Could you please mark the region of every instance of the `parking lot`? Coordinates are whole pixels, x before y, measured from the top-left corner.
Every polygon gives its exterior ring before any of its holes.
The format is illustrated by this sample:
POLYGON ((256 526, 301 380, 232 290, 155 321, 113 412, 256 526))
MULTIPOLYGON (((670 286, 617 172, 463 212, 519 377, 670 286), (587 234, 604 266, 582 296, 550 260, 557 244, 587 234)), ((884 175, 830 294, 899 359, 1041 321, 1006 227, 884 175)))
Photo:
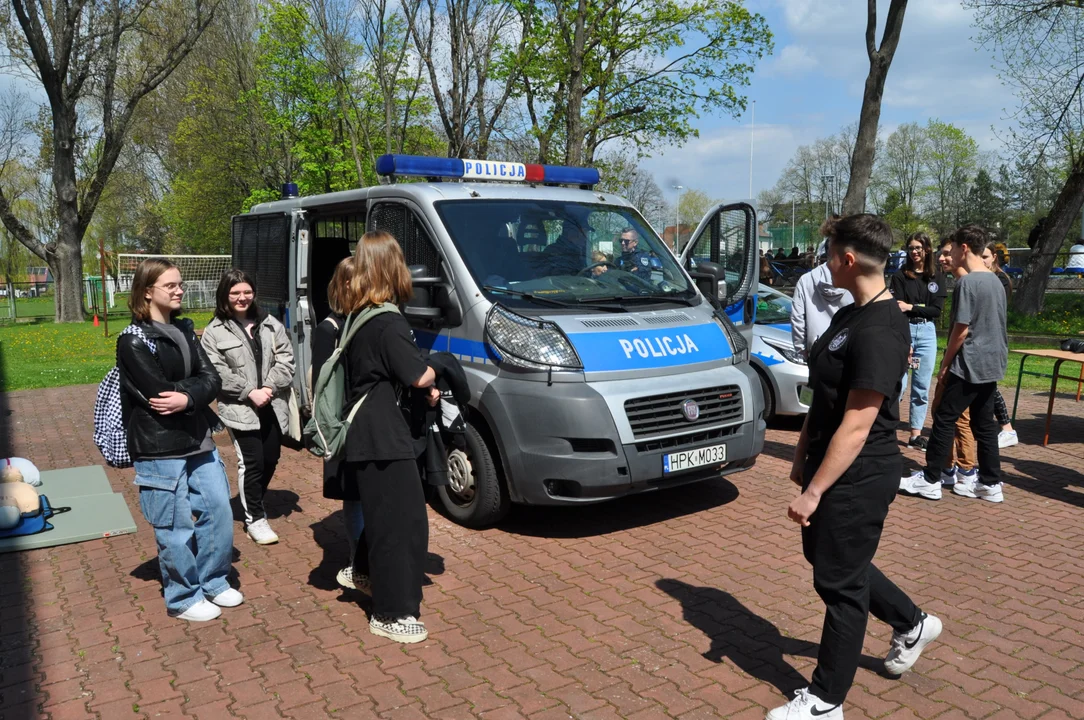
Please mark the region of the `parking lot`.
MULTIPOLYGON (((108 470, 114 490, 123 490, 140 529, 133 535, 0 557, 0 717, 7 719, 168 717, 337 718, 758 718, 808 681, 816 653, 823 610, 801 556, 798 528, 785 518, 794 490, 786 478, 798 426, 790 422, 769 430, 765 451, 754 469, 725 479, 593 506, 564 509, 518 508, 502 526, 484 531, 465 530, 430 510, 430 555, 423 611, 431 639, 406 647, 369 635, 362 596, 338 590, 333 576, 348 559, 338 503, 321 498, 319 463, 306 453, 286 451, 268 499, 280 544, 260 548, 235 531, 235 569, 247 603, 211 623, 187 624, 165 616, 152 534, 140 515, 131 471, 108 470)), ((897 680, 877 674, 891 631, 871 620, 863 663, 846 706, 847 718, 1084 718, 1084 405, 1059 399, 1050 447, 1040 448, 1045 398, 1023 393, 1017 424, 1023 444, 1003 452, 1006 502, 997 506, 948 494, 939 503, 899 497, 889 516, 877 563, 924 607, 945 620, 945 632, 910 673, 897 680)), ((45 470, 100 462, 91 438, 94 385, 0 394, 5 453, 30 458, 45 470)), ((231 448, 220 446, 232 480, 236 470, 231 448)))

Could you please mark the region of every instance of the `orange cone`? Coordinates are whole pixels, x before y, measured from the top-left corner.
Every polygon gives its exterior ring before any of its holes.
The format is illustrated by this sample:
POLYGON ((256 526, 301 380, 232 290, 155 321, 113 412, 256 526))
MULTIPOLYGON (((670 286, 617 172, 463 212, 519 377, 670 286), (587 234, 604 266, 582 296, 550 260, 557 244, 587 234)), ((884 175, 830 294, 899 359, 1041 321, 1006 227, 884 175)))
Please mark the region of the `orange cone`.
POLYGON ((97 314, 95 314, 93 320, 93 326, 95 327, 99 327, 99 319, 97 314))

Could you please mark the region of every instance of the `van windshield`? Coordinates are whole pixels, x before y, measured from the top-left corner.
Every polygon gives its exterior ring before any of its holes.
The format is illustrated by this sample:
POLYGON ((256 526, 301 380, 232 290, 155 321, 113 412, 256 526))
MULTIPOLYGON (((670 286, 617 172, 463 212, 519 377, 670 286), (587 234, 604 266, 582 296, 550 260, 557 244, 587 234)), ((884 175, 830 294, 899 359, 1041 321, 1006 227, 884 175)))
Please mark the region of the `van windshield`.
POLYGON ((696 294, 674 258, 653 231, 633 209, 608 205, 535 200, 458 200, 436 202, 436 208, 475 281, 492 300, 519 306, 533 304, 574 305, 605 301, 612 303, 690 301, 696 294))

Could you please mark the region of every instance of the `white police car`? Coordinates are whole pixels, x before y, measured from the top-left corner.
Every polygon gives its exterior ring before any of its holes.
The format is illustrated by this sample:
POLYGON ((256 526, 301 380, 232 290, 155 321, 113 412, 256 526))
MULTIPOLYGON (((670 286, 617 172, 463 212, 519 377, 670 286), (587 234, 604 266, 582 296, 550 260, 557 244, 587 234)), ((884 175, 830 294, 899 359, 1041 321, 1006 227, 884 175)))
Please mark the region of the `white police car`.
POLYGON ((751 363, 759 376, 764 395, 765 419, 769 421, 776 415, 802 415, 808 411, 809 407, 801 402, 801 391, 808 385, 808 370, 805 360, 793 346, 790 322, 791 298, 768 286, 761 284, 758 289, 756 317, 752 332, 751 353, 751 363))

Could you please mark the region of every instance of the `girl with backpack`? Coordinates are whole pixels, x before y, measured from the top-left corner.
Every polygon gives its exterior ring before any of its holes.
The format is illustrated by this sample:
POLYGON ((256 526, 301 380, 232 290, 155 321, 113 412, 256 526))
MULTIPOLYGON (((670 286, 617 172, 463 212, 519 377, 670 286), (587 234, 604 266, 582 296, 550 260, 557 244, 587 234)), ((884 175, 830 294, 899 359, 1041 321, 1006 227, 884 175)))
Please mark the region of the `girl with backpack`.
POLYGON ((280 457, 282 436, 289 433, 290 423, 289 399, 294 375, 294 359, 293 350, 283 325, 257 305, 254 281, 240 269, 230 269, 224 273, 217 288, 215 317, 203 332, 202 344, 222 380, 218 398, 220 415, 230 434, 238 459, 238 492, 244 512, 246 532, 255 543, 264 545, 277 543, 279 539, 268 523, 263 501, 280 457))
MULTIPOLYGON (((419 619, 428 538, 428 522, 425 498, 409 426, 400 408, 400 399, 410 387, 429 388, 429 405, 436 405, 441 395, 434 386, 436 375, 414 340, 409 324, 397 311, 377 315, 360 327, 346 348, 348 407, 365 397, 347 431, 343 473, 345 483, 355 483, 365 513, 364 536, 356 553, 367 557, 372 596, 371 633, 402 643, 422 642, 429 636, 419 619)), ((379 306, 404 303, 412 297, 411 276, 397 240, 387 232, 365 232, 356 247, 348 310, 352 313, 379 306)))
MULTIPOLYGON (((364 517, 356 482, 344 482, 341 458, 325 459, 323 466, 324 473, 323 494, 325 498, 342 501, 344 524, 350 552, 351 564, 338 572, 336 578, 339 585, 345 588, 368 592, 370 588, 367 570, 368 564, 367 552, 363 558, 357 558, 358 543, 364 528, 364 517)), ((312 335, 312 359, 308 386, 311 390, 324 365, 334 350, 342 331, 349 308, 354 306, 352 286, 354 263, 352 256, 340 261, 336 266, 328 286, 327 295, 330 314, 318 324, 312 335)))
POLYGON ((134 464, 142 514, 154 529, 168 615, 191 621, 209 621, 221 615, 220 607, 235 607, 244 601, 241 593, 227 584, 233 545, 232 517, 228 479, 210 434, 220 424, 209 406, 219 392, 221 380, 197 340, 191 320, 177 319, 185 289, 178 268, 166 260, 152 259, 141 261, 134 274, 129 302, 133 324, 118 337, 117 348, 122 423, 126 430, 128 452, 134 464))

